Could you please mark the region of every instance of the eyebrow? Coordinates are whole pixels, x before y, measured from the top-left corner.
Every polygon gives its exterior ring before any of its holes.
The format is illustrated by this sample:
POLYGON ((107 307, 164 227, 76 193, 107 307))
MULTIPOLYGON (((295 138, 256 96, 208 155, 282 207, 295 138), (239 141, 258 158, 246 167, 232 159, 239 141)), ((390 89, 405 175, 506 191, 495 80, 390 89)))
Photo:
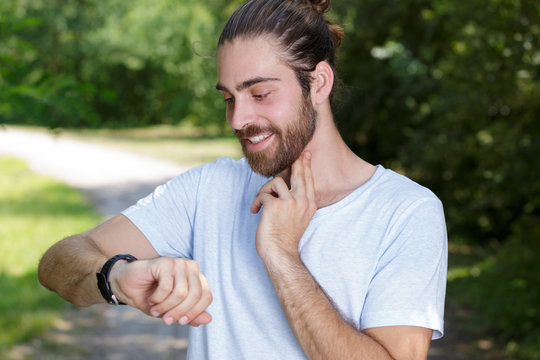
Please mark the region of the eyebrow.
MULTIPOLYGON (((256 78, 249 79, 236 86, 235 91, 240 92, 250 87, 259 83, 273 81, 280 81, 280 79, 276 78, 258 77, 254 77, 256 78)), ((230 92, 226 87, 219 83, 216 85, 216 89, 220 91, 230 92)))

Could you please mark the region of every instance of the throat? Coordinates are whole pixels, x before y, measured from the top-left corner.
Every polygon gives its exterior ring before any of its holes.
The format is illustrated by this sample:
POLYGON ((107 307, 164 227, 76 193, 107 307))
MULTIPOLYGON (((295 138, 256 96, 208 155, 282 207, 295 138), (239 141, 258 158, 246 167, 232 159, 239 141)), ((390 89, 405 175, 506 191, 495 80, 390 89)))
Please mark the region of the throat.
POLYGON ((319 209, 330 206, 337 203, 345 198, 350 194, 357 189, 351 189, 350 191, 332 194, 327 194, 324 196, 316 196, 317 208, 318 209, 319 209))

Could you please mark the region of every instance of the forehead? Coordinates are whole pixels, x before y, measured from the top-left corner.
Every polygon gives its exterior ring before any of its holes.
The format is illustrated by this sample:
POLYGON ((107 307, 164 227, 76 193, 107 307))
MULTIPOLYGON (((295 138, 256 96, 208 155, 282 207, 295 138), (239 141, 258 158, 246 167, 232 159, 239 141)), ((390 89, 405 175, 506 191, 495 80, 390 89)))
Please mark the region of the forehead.
POLYGON ((268 38, 264 37, 257 37, 255 38, 240 38, 236 39, 231 42, 227 41, 218 49, 217 58, 217 62, 218 84, 231 89, 235 87, 248 79, 258 78, 274 78, 284 82, 295 79, 293 70, 280 60, 276 48, 268 38))

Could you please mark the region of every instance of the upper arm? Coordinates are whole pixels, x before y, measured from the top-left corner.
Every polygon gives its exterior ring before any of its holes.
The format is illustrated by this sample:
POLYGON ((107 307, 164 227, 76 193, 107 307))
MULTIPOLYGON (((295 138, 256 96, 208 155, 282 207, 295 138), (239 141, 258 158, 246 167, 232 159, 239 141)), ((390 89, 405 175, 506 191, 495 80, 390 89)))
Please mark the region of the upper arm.
POLYGON ((383 327, 374 327, 361 331, 372 338, 384 347, 391 356, 395 359, 408 359, 413 360, 422 359, 426 359, 432 335, 433 330, 426 328, 414 326, 387 326, 383 327))
POLYGON ((117 215, 85 233, 95 244, 104 255, 111 257, 115 255, 128 253, 140 259, 145 259, 158 257, 159 255, 146 237, 128 218, 123 215, 117 215))
POLYGON ((445 293, 447 273, 447 246, 446 231, 440 202, 429 199, 426 201, 417 202, 401 214, 389 236, 389 244, 383 248, 382 254, 377 259, 377 264, 370 281, 360 320, 360 329, 402 325, 423 327, 433 330, 433 339, 442 337, 445 293))

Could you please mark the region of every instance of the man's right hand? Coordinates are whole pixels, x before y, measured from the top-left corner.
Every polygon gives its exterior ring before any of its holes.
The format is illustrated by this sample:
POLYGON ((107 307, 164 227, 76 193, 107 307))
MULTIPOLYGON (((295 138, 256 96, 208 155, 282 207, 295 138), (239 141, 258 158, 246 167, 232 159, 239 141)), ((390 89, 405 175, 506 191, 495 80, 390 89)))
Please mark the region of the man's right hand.
POLYGON ((129 263, 122 261, 115 264, 112 269, 109 278, 112 290, 119 300, 139 309, 150 316, 161 317, 163 322, 168 325, 177 322, 183 325, 197 326, 209 323, 212 319, 211 315, 205 311, 212 301, 212 295, 206 279, 199 271, 198 263, 190 260, 160 257, 149 260, 139 260, 129 263))

